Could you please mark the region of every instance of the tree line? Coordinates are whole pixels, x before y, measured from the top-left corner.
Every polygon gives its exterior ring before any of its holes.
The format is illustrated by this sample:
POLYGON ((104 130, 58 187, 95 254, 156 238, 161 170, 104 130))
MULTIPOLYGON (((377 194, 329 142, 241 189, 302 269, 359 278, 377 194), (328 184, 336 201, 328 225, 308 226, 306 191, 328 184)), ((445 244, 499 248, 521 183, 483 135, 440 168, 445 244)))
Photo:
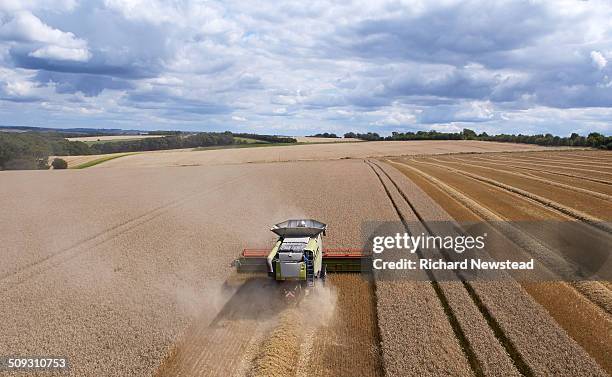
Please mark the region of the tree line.
POLYGON ((234 134, 228 131, 220 133, 214 132, 204 132, 189 134, 171 131, 158 138, 148 138, 90 143, 79 141, 70 141, 65 138, 73 135, 60 132, 0 132, 0 170, 43 169, 49 169, 48 160, 50 155, 61 156, 103 154, 176 149, 242 144, 246 142, 233 137, 238 136, 247 137, 270 143, 295 143, 297 139, 268 135, 242 134, 234 134))
POLYGON ((349 132, 344 134, 344 138, 355 138, 368 141, 383 141, 434 140, 475 140, 532 144, 547 146, 573 146, 598 148, 612 150, 612 136, 608 136, 595 132, 590 133, 585 137, 573 132, 569 137, 555 136, 551 134, 521 135, 507 134, 489 135, 485 132, 478 134, 474 131, 469 129, 464 129, 463 131, 455 133, 448 133, 435 131, 399 132, 394 132, 389 136, 385 137, 373 132, 363 133, 359 133, 349 132))
POLYGON ((317 133, 313 135, 309 136, 310 137, 328 138, 340 138, 334 133, 330 133, 326 132, 324 133, 317 133))
POLYGON ((239 137, 247 138, 272 143, 295 143, 298 141, 294 138, 281 136, 271 135, 265 135, 246 133, 232 133, 234 136, 239 137))

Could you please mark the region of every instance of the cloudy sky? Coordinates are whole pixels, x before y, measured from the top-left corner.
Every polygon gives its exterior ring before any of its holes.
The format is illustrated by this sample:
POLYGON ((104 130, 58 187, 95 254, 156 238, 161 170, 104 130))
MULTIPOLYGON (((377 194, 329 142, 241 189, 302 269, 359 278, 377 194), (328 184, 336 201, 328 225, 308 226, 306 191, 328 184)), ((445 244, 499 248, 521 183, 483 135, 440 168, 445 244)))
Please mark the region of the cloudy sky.
POLYGON ((596 131, 612 134, 612 3, 608 1, 448 1, 410 0, 385 1, 314 1, 278 2, 167 0, 0 0, 0 125, 147 129, 228 130, 299 135, 320 132, 372 131, 382 133, 425 129, 454 130, 468 127, 478 131, 519 133, 549 132, 560 135, 596 131))

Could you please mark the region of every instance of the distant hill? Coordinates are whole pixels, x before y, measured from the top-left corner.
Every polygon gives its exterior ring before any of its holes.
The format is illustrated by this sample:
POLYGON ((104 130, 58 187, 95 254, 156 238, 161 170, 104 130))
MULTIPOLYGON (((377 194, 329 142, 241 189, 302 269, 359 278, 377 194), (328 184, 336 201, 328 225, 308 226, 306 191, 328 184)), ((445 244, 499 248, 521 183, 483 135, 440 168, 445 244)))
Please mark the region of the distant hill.
POLYGON ((149 133, 149 131, 135 130, 111 129, 83 128, 50 128, 42 127, 20 126, 0 126, 0 132, 56 132, 87 135, 93 136, 104 135, 136 135, 145 133, 149 133))

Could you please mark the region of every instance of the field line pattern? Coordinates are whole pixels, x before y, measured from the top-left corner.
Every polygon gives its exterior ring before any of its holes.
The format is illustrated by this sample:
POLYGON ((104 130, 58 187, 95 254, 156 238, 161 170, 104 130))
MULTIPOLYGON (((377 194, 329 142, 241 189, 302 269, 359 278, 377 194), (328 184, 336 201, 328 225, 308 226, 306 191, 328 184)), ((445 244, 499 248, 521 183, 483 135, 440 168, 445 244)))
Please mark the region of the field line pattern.
MULTIPOLYGON (((433 183, 441 190, 472 213, 482 220, 496 224, 495 229, 520 248, 527 250, 545 265, 550 272, 555 274, 562 280, 564 275, 574 276, 580 271, 564 258, 556 254, 546 245, 522 230, 510 224, 507 219, 499 215, 488 208, 476 202, 459 191, 436 178, 414 167, 400 162, 389 161, 393 164, 397 164, 410 169, 433 183), (501 223, 507 224, 503 227, 499 226, 501 223)), ((567 283, 588 300, 606 312, 612 315, 612 308, 610 304, 610 290, 597 281, 582 282, 578 281, 572 281, 567 283), (594 288, 599 294, 593 292, 594 288)))
MULTIPOLYGON (((565 166, 553 165, 541 163, 539 166, 554 168, 559 168, 569 170, 577 170, 585 172, 597 173, 612 176, 612 173, 608 172, 603 172, 599 170, 587 169, 575 167, 569 167, 565 166)), ((521 163, 525 164, 529 163, 529 162, 513 156, 509 158, 509 155, 500 155, 496 156, 503 161, 507 161, 517 163, 521 163)))
MULTIPOLYGON (((558 154, 553 157, 563 162, 573 163, 577 163, 581 165, 597 168, 606 167, 610 166, 612 164, 612 160, 608 161, 601 161, 593 159, 586 160, 582 159, 569 157, 566 155, 558 154)), ((525 157, 530 157, 529 155, 525 157)))
POLYGON ((495 180, 461 170, 434 163, 412 160, 417 163, 436 166, 484 183, 503 189, 516 195, 530 199, 565 215, 581 221, 607 233, 612 234, 612 228, 601 220, 595 217, 543 197, 510 185, 499 182, 495 180))
MULTIPOLYGON (((450 306, 449 302, 432 272, 428 269, 426 273, 446 316, 457 339, 473 372, 477 376, 484 376, 482 369, 473 349, 472 348, 468 339, 460 325, 458 319, 450 306)), ((376 175, 380 182, 403 226, 406 232, 410 232, 407 221, 399 209, 388 188, 385 184, 380 174, 375 168, 371 161, 365 161, 376 175)), ((423 258, 421 250, 416 251, 419 258, 423 258)))
MULTIPOLYGON (((463 276, 460 271, 453 270, 467 291, 469 296, 480 312, 493 332, 498 341, 506 351, 510 357, 514 365, 523 376, 532 376, 534 373, 522 357, 513 343, 504 333, 500 325, 482 302, 478 295, 469 282, 463 276)), ((432 235, 436 235, 427 224, 421 215, 416 209, 411 201, 384 169, 383 169, 375 162, 368 162, 371 164, 378 167, 394 186, 419 220, 428 233, 432 235)), ((432 273, 428 270, 428 276, 437 287, 437 292, 439 289, 443 298, 444 296, 432 273)), ((473 371, 478 375, 477 371, 480 369, 478 365, 478 360, 475 354, 471 350, 471 355, 467 356, 474 358, 474 364, 479 368, 473 371)), ((451 260, 445 249, 442 253, 445 260, 451 260)), ((469 343, 462 330, 461 333, 470 350, 469 343)), ((421 251, 418 249, 419 258, 423 257, 421 251)), ((454 314, 448 319, 453 318, 457 320, 454 314)), ((461 231, 458 227, 454 226, 455 230, 461 231)), ((451 311, 450 305, 447 310, 451 311)), ((458 321, 456 325, 460 328, 458 321)), ((404 224, 408 231, 407 224, 404 224)), ((402 222, 406 221, 402 217, 402 222)), ((472 365, 472 360, 469 364, 472 365)))
MULTIPOLYGON (((590 163, 572 162, 572 160, 562 159, 558 159, 561 161, 556 161, 556 163, 559 167, 573 169, 578 169, 586 171, 598 172, 606 174, 612 174, 609 170, 602 171, 596 170, 584 169, 585 165, 590 168, 605 169, 610 169, 609 165, 605 166, 597 165, 590 163)), ((531 155, 525 156, 513 156, 512 160, 524 162, 529 162, 531 161, 535 163, 550 162, 549 159, 531 155)))
POLYGON ((583 193, 600 199, 612 201, 612 196, 602 193, 578 187, 572 186, 558 182, 549 180, 542 178, 529 174, 521 173, 510 171, 501 171, 498 169, 467 162, 451 157, 451 158, 458 162, 447 161, 443 161, 437 158, 432 158, 430 159, 442 163, 461 164, 475 167, 499 172, 529 179, 561 188, 572 191, 583 193))
MULTIPOLYGON (((499 326, 501 333, 512 342, 522 359, 534 374, 538 375, 552 373, 576 373, 576 375, 607 375, 590 355, 556 323, 547 311, 516 283, 497 287, 476 281, 467 283, 475 296, 488 311, 499 326), (515 315, 508 315, 516 305, 522 305, 533 315, 528 328, 515 315), (499 295, 506 296, 506 300, 498 300, 499 295), (533 348, 532 344, 540 344, 540 348, 533 348), (570 354, 577 356, 572 358, 562 356, 570 354)), ((380 168, 389 175, 402 173, 385 164, 388 168, 380 168)), ((606 357, 599 354, 599 360, 605 365, 610 365, 605 362, 606 357)), ((406 195, 411 191, 403 191, 403 186, 399 191, 406 195)), ((528 375, 529 371, 524 369, 520 372, 528 375)), ((414 202, 417 210, 420 202, 414 202)), ((409 185, 405 190, 411 190, 409 185)), ((479 301, 474 303, 479 306, 479 301)))
MULTIPOLYGON (((487 159, 480 157, 473 157, 473 158, 488 164, 506 167, 511 167, 550 174, 563 176, 580 179, 608 185, 612 185, 612 181, 601 179, 588 177, 562 172, 551 170, 543 170, 525 166, 519 166, 511 164, 505 163, 499 160, 495 160, 487 159), (496 161, 498 162, 491 162, 496 161)), ((467 161, 460 158, 456 158, 462 161, 467 161)))
MULTIPOLYGON (((592 161, 598 161, 612 163, 612 159, 603 158, 592 156, 588 156, 588 158, 592 161)), ((586 156, 581 155, 577 155, 568 153, 567 156, 578 157, 583 158, 586 156)), ((611 156, 612 158, 612 155, 611 156)))

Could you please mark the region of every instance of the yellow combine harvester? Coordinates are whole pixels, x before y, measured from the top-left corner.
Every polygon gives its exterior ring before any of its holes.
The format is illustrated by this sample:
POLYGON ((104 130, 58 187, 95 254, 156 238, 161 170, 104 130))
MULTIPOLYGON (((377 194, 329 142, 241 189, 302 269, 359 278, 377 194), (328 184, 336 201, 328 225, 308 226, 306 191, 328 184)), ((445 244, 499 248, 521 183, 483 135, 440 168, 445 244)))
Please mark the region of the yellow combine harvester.
POLYGON ((232 262, 239 272, 265 272, 276 281, 294 281, 302 283, 307 287, 312 287, 318 279, 324 282, 327 272, 360 272, 367 265, 365 259, 370 257, 361 250, 353 249, 324 249, 322 237, 326 235, 327 225, 318 221, 310 219, 296 219, 282 222, 273 226, 270 230, 279 236, 272 249, 244 249, 239 258, 232 262))

